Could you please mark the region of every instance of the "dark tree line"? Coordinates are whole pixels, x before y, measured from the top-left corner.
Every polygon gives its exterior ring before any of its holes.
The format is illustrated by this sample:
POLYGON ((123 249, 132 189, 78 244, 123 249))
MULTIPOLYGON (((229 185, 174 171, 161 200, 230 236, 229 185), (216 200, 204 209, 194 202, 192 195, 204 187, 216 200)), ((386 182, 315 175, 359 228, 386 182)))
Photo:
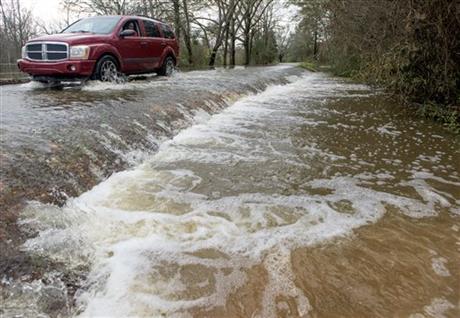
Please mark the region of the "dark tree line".
POLYGON ((431 102, 444 105, 459 105, 460 87, 460 1, 450 0, 312 0, 308 1, 294 1, 301 9, 302 20, 294 37, 289 52, 294 59, 305 58, 320 60, 331 65, 337 74, 356 76, 386 87, 411 101, 422 103, 431 102))

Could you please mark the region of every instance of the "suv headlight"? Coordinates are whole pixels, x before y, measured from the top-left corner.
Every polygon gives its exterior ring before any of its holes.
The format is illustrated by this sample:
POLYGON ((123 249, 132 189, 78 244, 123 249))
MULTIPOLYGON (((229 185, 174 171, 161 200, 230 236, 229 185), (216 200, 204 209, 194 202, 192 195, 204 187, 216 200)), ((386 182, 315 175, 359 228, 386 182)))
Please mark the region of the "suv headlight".
POLYGON ((74 46, 70 47, 70 58, 84 59, 88 59, 90 50, 90 48, 89 46, 85 46, 81 45, 83 46, 74 46))
POLYGON ((26 46, 23 46, 21 51, 21 55, 22 59, 25 59, 27 57, 26 52, 26 46))

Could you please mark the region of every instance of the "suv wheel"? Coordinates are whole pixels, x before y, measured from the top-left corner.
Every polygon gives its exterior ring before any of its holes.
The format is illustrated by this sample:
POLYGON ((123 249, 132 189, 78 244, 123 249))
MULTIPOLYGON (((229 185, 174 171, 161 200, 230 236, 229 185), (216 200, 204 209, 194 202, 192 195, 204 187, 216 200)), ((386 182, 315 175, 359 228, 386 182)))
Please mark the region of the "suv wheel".
POLYGON ((175 63, 173 58, 170 56, 169 56, 164 60, 163 64, 159 70, 158 68, 158 75, 163 76, 171 76, 174 71, 175 67, 175 63))
POLYGON ((118 80, 118 65, 116 61, 113 57, 109 56, 103 56, 98 62, 96 66, 95 73, 94 75, 95 79, 99 80, 103 82, 117 82, 118 80))

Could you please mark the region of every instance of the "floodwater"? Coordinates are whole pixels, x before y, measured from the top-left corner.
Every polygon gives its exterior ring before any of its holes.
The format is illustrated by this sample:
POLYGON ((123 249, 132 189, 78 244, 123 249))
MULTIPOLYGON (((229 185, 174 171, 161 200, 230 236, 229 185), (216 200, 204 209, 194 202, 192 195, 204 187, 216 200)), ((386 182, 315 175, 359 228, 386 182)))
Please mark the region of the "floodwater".
POLYGON ((228 107, 217 113, 196 112, 192 126, 161 142, 157 151, 146 156, 142 162, 111 176, 80 196, 69 199, 63 207, 31 201, 18 221, 23 231, 37 233, 20 247, 25 252, 61 264, 40 279, 3 279, 3 304, 0 313, 7 317, 69 316, 88 317, 459 317, 460 311, 460 140, 436 124, 411 117, 380 92, 319 73, 302 72, 285 76, 285 83, 269 85, 266 89, 230 102, 228 107), (78 287, 69 293, 69 279, 78 287))

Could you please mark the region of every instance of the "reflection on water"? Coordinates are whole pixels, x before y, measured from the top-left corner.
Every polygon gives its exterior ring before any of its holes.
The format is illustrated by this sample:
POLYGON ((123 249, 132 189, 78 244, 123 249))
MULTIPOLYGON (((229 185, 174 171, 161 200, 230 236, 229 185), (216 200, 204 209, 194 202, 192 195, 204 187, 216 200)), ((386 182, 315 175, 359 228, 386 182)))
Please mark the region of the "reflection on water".
MULTIPOLYGON (((217 115, 202 114, 197 124, 162 144, 157 152, 136 168, 116 174, 61 208, 31 202, 23 214, 23 229, 39 229, 39 235, 26 243, 24 248, 32 253, 43 254, 63 263, 68 271, 78 272, 86 265, 90 268, 80 290, 75 294, 76 307, 63 310, 62 315, 101 316, 180 316, 311 317, 368 316, 453 317, 459 314, 460 141, 434 124, 408 118, 394 105, 365 86, 341 82, 321 74, 306 74, 301 77, 292 77, 289 84, 270 87, 260 94, 243 98, 217 115)), ((20 304, 26 300, 30 312, 54 312, 40 296, 42 283, 9 282, 11 290, 21 290, 7 300, 7 313, 17 313, 25 310, 20 304), (33 291, 35 296, 27 299, 26 287, 33 291)), ((49 284, 66 297, 60 273, 50 273, 49 284)))

